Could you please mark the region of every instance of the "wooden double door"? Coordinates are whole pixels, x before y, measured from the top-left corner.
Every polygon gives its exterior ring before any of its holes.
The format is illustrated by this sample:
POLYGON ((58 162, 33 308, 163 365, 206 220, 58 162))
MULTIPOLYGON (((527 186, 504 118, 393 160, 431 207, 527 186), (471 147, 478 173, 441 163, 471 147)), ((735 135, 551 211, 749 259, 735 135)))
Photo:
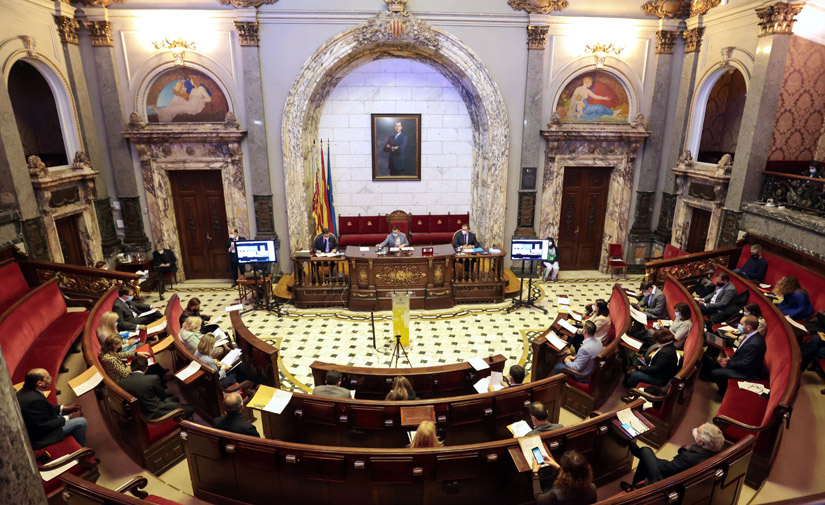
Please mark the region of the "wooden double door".
POLYGON ((226 245, 228 238, 227 222, 221 172, 217 170, 168 171, 181 250, 181 262, 187 279, 231 278, 226 245))
POLYGON ((558 242, 560 256, 559 267, 565 270, 596 270, 599 265, 602 249, 611 167, 565 167, 564 172, 562 202, 558 242))

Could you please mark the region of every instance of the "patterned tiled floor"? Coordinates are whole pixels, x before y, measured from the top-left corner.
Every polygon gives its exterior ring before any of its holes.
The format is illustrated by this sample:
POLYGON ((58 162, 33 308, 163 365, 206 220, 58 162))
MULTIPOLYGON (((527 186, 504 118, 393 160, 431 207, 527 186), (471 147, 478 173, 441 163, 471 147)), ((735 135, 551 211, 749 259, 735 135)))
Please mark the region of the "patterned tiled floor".
MULTIPOLYGON (((529 364, 530 340, 550 324, 556 315, 556 299, 561 294, 569 295, 574 310, 583 310, 583 305, 597 298, 608 298, 615 280, 592 276, 585 278, 533 283, 533 295, 539 297, 537 305, 548 310, 547 316, 536 309, 524 308, 508 313, 511 302, 493 305, 463 305, 440 311, 411 311, 410 346, 405 349, 413 366, 430 366, 464 361, 475 356, 504 355, 509 363, 529 364)), ((312 381, 309 366, 313 361, 318 360, 344 365, 382 367, 390 366, 394 344, 391 315, 388 311, 375 313, 375 349, 373 340, 369 313, 353 312, 341 309, 303 310, 287 305, 283 317, 261 310, 251 311, 242 316, 247 327, 260 338, 280 346, 282 380, 284 389, 311 389, 312 381)), ((226 286, 183 283, 176 288, 184 303, 194 295, 201 299, 203 312, 215 316, 225 313, 224 307, 237 303, 237 291, 226 286)), ((622 280, 622 285, 637 287, 639 278, 622 280)), ((224 329, 229 325, 225 316, 220 320, 224 329)), ((399 366, 406 366, 403 358, 399 366)))

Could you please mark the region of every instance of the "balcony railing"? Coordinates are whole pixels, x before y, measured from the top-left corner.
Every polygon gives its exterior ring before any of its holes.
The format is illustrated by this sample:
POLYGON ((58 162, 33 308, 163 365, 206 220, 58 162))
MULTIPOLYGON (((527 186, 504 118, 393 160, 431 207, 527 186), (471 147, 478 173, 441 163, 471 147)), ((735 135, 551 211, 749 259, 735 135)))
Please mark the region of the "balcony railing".
POLYGON ((761 200, 768 205, 783 206, 787 208, 809 213, 825 218, 825 179, 807 177, 777 172, 764 172, 761 200))

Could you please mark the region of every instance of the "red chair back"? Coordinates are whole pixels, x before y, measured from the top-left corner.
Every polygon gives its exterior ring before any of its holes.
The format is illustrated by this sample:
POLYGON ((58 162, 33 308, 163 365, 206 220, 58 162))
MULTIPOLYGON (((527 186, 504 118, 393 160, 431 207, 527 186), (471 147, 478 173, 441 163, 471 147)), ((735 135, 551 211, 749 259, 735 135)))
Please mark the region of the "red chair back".
POLYGON ((622 244, 609 244, 609 259, 617 258, 621 259, 623 256, 623 248, 622 244))

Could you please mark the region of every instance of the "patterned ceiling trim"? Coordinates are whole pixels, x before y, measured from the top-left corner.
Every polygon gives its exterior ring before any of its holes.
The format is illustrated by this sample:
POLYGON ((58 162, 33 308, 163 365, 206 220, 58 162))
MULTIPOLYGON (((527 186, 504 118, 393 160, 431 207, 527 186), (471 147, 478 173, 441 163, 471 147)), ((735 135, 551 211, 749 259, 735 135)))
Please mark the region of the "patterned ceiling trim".
POLYGON ((569 5, 567 0, 508 0, 508 4, 515 10, 523 10, 530 14, 535 13, 548 14, 554 11, 560 11, 564 9, 569 5))
POLYGON ((793 26, 797 16, 805 4, 789 4, 782 1, 767 7, 756 9, 756 13, 759 18, 760 36, 783 34, 793 34, 793 26))
POLYGON ((651 0, 644 4, 641 9, 645 14, 663 19, 684 18, 688 16, 691 8, 690 3, 680 0, 651 0))
POLYGON ((103 7, 107 7, 114 3, 124 3, 126 0, 71 0, 82 5, 86 6, 103 7))
POLYGON ((721 0, 693 0, 690 10, 690 17, 693 17, 706 14, 709 10, 717 6, 721 3, 721 0))
POLYGON ((279 0, 219 0, 219 3, 223 5, 231 5, 237 8, 257 8, 263 5, 274 4, 279 0))

